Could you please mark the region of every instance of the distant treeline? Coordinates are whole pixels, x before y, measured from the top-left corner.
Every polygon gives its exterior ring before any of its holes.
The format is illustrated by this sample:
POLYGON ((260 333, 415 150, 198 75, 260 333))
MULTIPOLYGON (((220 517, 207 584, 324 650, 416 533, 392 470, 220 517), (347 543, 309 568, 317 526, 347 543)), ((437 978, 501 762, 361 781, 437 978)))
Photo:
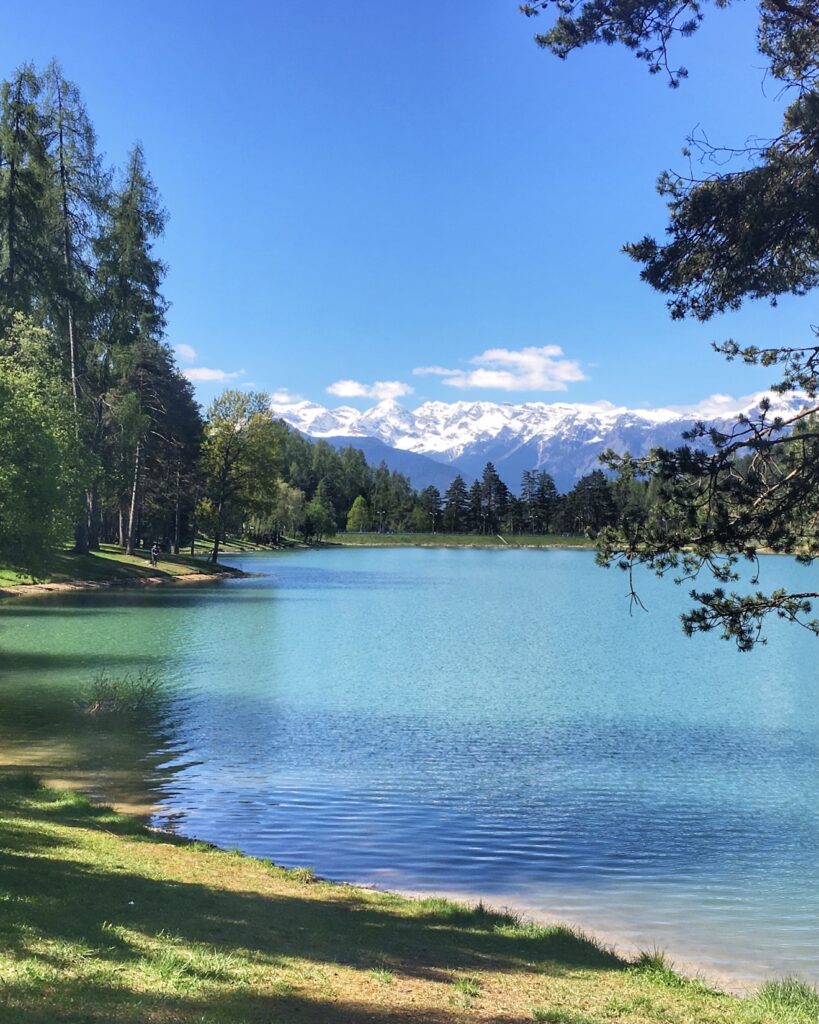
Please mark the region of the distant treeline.
POLYGON ((611 482, 599 469, 581 478, 567 494, 560 495, 549 472, 524 472, 519 495, 513 494, 500 478, 492 463, 488 463, 481 478, 468 486, 459 474, 443 495, 434 485, 415 492, 405 477, 387 469, 383 462, 376 470, 367 465, 361 453, 349 447, 338 452, 322 440, 312 445, 296 434, 290 434, 290 443, 309 447, 313 457, 293 460, 291 466, 309 467, 309 472, 291 473, 286 483, 280 483, 281 505, 268 516, 254 516, 245 524, 250 536, 259 541, 276 541, 282 534, 315 536, 345 530, 352 532, 413 532, 547 534, 593 534, 627 516, 643 515, 650 499, 647 484, 636 480, 611 482), (317 525, 316 515, 321 516, 321 530, 317 525))
POLYGON ((41 72, 26 64, 0 86, 0 562, 36 570, 49 550, 71 538, 78 552, 96 549, 102 541, 117 542, 130 551, 157 541, 177 552, 199 533, 214 538, 214 558, 225 535, 244 535, 277 543, 284 534, 312 540, 343 530, 570 533, 596 531, 645 498, 645 486, 612 485, 600 471, 584 477, 567 496, 559 496, 548 473, 525 473, 519 497, 511 494, 491 465, 469 488, 459 476, 443 496, 433 486, 416 493, 404 475, 368 465, 361 452, 309 441, 271 417, 267 394, 226 390, 203 414, 165 339, 167 304, 161 289, 167 268, 154 251, 167 219, 140 145, 135 145, 121 169, 106 168, 97 149, 95 132, 78 89, 54 62, 41 72))

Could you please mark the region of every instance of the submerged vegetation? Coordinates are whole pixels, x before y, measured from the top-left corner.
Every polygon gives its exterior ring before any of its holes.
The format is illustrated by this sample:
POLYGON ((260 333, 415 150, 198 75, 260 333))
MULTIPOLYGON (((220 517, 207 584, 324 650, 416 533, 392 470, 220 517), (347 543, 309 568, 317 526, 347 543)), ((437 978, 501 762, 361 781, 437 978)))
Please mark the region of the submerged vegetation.
POLYGON ((99 671, 87 686, 85 691, 74 704, 85 715, 93 716, 134 713, 148 705, 155 703, 162 697, 164 690, 163 682, 154 671, 142 667, 134 674, 128 673, 118 676, 107 670, 99 671))
POLYGON ((264 861, 147 831, 134 819, 92 805, 78 795, 42 788, 28 776, 6 776, 0 780, 0 986, 1 1024, 92 1024, 167 1024, 194 1020, 207 1024, 396 1021, 451 1023, 469 1020, 658 1024, 808 1024, 815 1021, 817 992, 792 981, 764 987, 758 996, 742 999, 716 992, 700 981, 681 978, 655 953, 632 964, 570 928, 529 924, 512 915, 435 898, 416 900, 322 881, 303 869, 287 870, 264 861))

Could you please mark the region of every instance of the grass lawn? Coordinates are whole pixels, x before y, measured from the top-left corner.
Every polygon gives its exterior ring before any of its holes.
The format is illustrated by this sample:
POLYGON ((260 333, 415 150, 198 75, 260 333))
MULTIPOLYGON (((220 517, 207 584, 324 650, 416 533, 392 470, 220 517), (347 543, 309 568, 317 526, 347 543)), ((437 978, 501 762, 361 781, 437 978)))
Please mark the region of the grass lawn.
POLYGON ((633 966, 565 928, 522 925, 510 917, 441 900, 415 900, 317 881, 307 870, 286 871, 266 862, 150 833, 132 819, 89 804, 79 795, 41 788, 26 777, 0 776, 0 1020, 4 1024, 142 1024, 194 1022, 201 1024, 317 1024, 506 1022, 545 1021, 555 1024, 695 1024, 806 1024, 817 1019, 819 996, 799 985, 769 986, 760 995, 743 1000, 712 992, 699 982, 680 979, 655 956, 633 966))
POLYGON ((140 551, 132 556, 126 555, 123 549, 114 545, 102 544, 100 550, 83 555, 78 555, 67 549, 55 551, 39 577, 19 573, 16 569, 0 565, 0 588, 20 585, 42 583, 64 583, 80 581, 97 582, 112 582, 135 581, 141 578, 198 574, 218 575, 226 570, 220 566, 215 567, 201 559, 183 555, 175 556, 163 553, 156 568, 151 567, 148 551, 140 551))
POLYGON ((500 536, 489 534, 403 533, 385 534, 374 532, 367 533, 344 533, 328 539, 328 545, 336 544, 344 546, 380 546, 449 547, 524 547, 528 548, 575 547, 594 548, 596 542, 584 536, 505 534, 500 536))

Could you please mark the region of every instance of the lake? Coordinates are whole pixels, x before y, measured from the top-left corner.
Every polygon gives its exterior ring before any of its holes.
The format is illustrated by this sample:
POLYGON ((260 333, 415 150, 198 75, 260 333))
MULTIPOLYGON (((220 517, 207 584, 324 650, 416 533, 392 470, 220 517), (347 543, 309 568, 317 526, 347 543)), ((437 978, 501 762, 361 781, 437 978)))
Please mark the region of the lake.
MULTIPOLYGON (((819 641, 803 630, 773 622, 769 646, 744 655, 713 635, 686 640, 678 627, 685 592, 650 576, 639 584, 648 611, 630 615, 625 575, 596 568, 591 552, 566 550, 331 549, 229 559, 260 576, 211 584, 77 594, 0 604, 0 752, 5 763, 25 765, 135 809, 152 805, 157 824, 291 866, 307 865, 329 878, 407 890, 455 893, 578 923, 630 950, 659 947, 711 977, 739 984, 788 973, 819 981, 819 641), (90 719, 75 708, 96 674, 120 675, 142 670, 162 678, 165 698, 128 720, 90 719)), ((781 558, 766 558, 761 583, 816 589, 816 572, 781 558)))

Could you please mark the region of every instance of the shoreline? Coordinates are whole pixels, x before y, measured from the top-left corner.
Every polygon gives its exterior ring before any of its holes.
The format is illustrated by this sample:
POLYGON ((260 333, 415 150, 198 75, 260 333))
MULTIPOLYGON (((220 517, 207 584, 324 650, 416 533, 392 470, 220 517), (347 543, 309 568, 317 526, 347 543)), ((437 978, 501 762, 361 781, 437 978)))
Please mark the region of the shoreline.
MULTIPOLYGON (((627 963, 634 963, 644 954, 661 953, 671 971, 690 982, 698 983, 715 992, 740 999, 752 998, 761 985, 780 977, 750 976, 714 967, 709 961, 648 940, 643 944, 612 927, 585 920, 573 919, 496 893, 463 891, 457 888, 417 888, 369 880, 330 878, 314 873, 312 868, 277 861, 276 865, 286 871, 308 871, 314 880, 339 890, 352 889, 405 899, 415 903, 431 900, 441 900, 474 910, 484 910, 488 913, 516 918, 521 926, 564 928, 590 941, 606 952, 627 963)), ((264 862, 266 858, 221 845, 174 827, 154 823, 163 811, 160 803, 142 804, 96 796, 81 779, 59 770, 51 772, 15 764, 14 769, 31 774, 50 790, 75 792, 99 809, 109 808, 139 825, 152 835, 192 847, 206 846, 215 852, 240 856, 248 862, 264 862)))
MULTIPOLYGON (((743 1000, 752 998, 762 985, 780 978, 751 977, 716 969, 706 961, 685 955, 677 955, 674 950, 647 942, 645 946, 615 930, 567 918, 545 910, 489 893, 477 893, 445 888, 415 888, 373 882, 330 878, 312 873, 312 868, 275 862, 286 871, 309 871, 316 882, 343 889, 361 890, 418 903, 429 900, 440 900, 490 915, 511 916, 523 926, 564 928, 590 941, 602 950, 629 964, 636 963, 642 955, 660 954, 665 960, 669 970, 689 982, 701 984, 713 992, 743 1000)), ((204 844, 215 851, 223 853, 234 852, 251 861, 263 859, 240 850, 221 846, 206 839, 189 835, 182 831, 151 823, 156 814, 154 809, 146 817, 145 827, 150 833, 174 839, 185 844, 204 844)), ((123 809, 126 815, 139 818, 143 817, 123 809)))
POLYGON ((760 986, 770 979, 745 977, 738 974, 716 970, 705 961, 683 955, 677 955, 674 950, 649 944, 641 946, 635 940, 609 928, 565 918, 549 911, 488 894, 475 894, 453 889, 417 889, 374 884, 337 882, 343 885, 351 884, 357 887, 414 900, 440 898, 474 908, 482 905, 491 913, 514 915, 525 925, 565 927, 588 938, 601 947, 621 959, 632 963, 642 954, 658 951, 667 958, 669 967, 680 976, 694 982, 700 982, 712 990, 741 999, 751 997, 760 986))
POLYGON ((166 584, 212 582, 223 579, 240 578, 248 578, 253 575, 242 570, 227 566, 221 566, 218 570, 209 572, 167 573, 126 578, 114 578, 107 580, 79 580, 16 584, 0 586, 0 600, 13 598, 27 595, 42 596, 53 594, 162 585, 166 584))
POLYGON ((319 549, 347 549, 364 548, 368 549, 385 548, 424 548, 437 549, 492 550, 496 551, 513 550, 581 550, 593 552, 596 547, 592 544, 523 544, 515 542, 506 542, 502 544, 476 543, 451 543, 399 541, 392 543, 366 542, 347 543, 343 542, 333 543, 322 543, 319 549))
POLYGON ((628 960, 571 927, 537 924, 469 900, 469 905, 424 893, 413 897, 320 878, 307 868, 285 868, 268 860, 180 836, 175 830, 154 830, 79 795, 42 786, 31 775, 0 776, 0 846, 6 866, 7 909, 0 919, 0 967, 7 1018, 45 1024, 57 1019, 129 1023, 199 1020, 206 1024, 235 1024, 274 1019, 282 1024, 344 1024, 397 1021, 407 1024, 464 1024, 468 1021, 521 1023, 533 1020, 578 1024, 639 1020, 643 1024, 706 1020, 726 1024, 777 1024, 812 1019, 818 997, 811 987, 779 982, 744 1000, 683 977, 656 951, 628 960))
MULTIPOLYGON (((314 881, 341 890, 357 890, 410 901, 415 904, 431 900, 439 900, 492 916, 515 918, 521 927, 552 927, 565 929, 590 942, 608 954, 628 964, 635 964, 642 955, 659 954, 664 958, 670 971, 689 982, 701 985, 718 994, 743 1000, 752 998, 758 989, 767 982, 776 979, 743 977, 734 973, 716 971, 704 961, 676 955, 673 950, 649 944, 644 946, 614 930, 568 919, 557 914, 490 894, 438 888, 422 889, 370 882, 328 878, 314 873, 311 867, 283 864, 276 861, 276 866, 287 872, 308 872, 314 881)), ((265 862, 266 858, 247 853, 237 848, 226 847, 176 829, 153 824, 159 805, 154 805, 148 814, 140 814, 114 803, 113 809, 140 822, 149 833, 194 847, 204 845, 213 851, 224 854, 236 854, 250 862, 265 862)))

